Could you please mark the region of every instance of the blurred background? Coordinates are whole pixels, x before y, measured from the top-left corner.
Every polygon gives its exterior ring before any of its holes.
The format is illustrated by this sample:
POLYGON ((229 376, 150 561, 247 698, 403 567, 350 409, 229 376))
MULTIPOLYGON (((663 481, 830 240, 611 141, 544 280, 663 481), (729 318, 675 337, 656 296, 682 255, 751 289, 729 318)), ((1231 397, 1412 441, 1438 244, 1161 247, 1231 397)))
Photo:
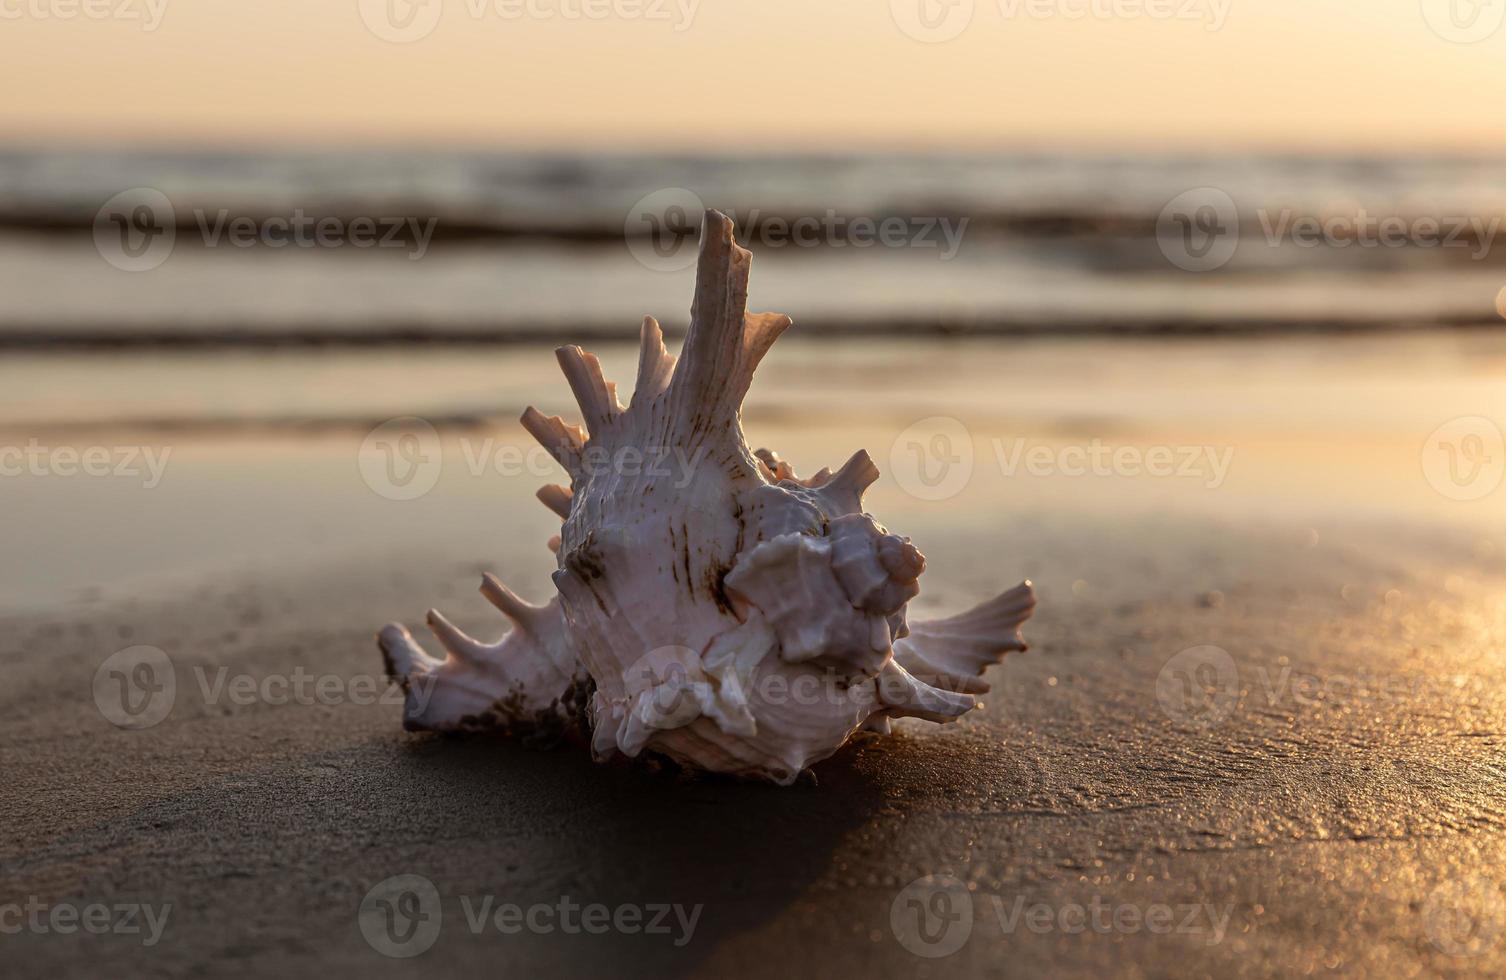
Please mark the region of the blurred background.
MULTIPOLYGON (((748 402, 749 434, 813 470, 863 443, 882 461, 917 424, 956 420, 980 460, 996 437, 1237 449, 1217 494, 1195 480, 1120 473, 1063 484, 1089 508, 1143 496, 1156 506, 1215 506, 1247 522, 1252 507, 1410 508, 1479 525, 1500 511, 1476 479, 1499 480, 1502 250, 1504 134, 1485 106, 1506 81, 1506 2, 1436 0, 912 0, 715 6, 692 0, 349 0, 340 3, 17 0, 5 9, 0 134, 0 417, 12 446, 162 445, 176 451, 155 494, 126 493, 123 481, 7 480, 13 540, 38 557, 0 570, 13 602, 65 601, 156 570, 346 553, 370 543, 372 526, 485 557, 513 544, 476 533, 503 499, 524 501, 547 473, 499 484, 442 446, 451 500, 473 493, 477 510, 396 508, 353 462, 387 419, 416 416, 443 442, 471 432, 528 445, 513 421, 526 403, 569 411, 549 349, 587 342, 626 372, 642 314, 684 331, 701 208, 728 211, 755 256, 752 304, 796 319, 748 402), (50 520, 64 498, 74 526, 50 520)), ((959 501, 1063 502, 1055 477, 1021 478, 990 463, 958 490, 959 501)), ((894 508, 926 504, 888 477, 894 508)), ((529 512, 528 533, 546 537, 547 514, 529 512)), ((886 470, 916 457, 900 446, 886 470)))

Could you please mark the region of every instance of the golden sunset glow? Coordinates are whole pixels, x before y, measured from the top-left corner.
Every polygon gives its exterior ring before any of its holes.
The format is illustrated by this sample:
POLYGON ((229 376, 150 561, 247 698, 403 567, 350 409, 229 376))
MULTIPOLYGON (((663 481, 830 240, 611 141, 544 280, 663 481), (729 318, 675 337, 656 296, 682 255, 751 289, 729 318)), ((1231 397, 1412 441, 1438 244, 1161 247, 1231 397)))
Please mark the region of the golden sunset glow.
MULTIPOLYGON (((73 0, 3 0, 0 131, 13 139, 154 142, 379 142, 628 148, 933 148, 1027 145, 1157 148, 1490 148, 1506 144, 1506 128, 1480 107, 1506 87, 1506 28, 1473 43, 1457 43, 1428 25, 1448 11, 1444 0, 978 0, 955 39, 924 44, 901 28, 906 0, 776 0, 717 4, 685 0, 443 0, 439 19, 420 40, 392 44, 366 26, 383 8, 421 17, 405 0, 310 2, 306 0, 126 0, 121 17, 62 19, 73 0)), ((967 9, 969 0, 912 0, 934 6, 933 17, 967 9)))

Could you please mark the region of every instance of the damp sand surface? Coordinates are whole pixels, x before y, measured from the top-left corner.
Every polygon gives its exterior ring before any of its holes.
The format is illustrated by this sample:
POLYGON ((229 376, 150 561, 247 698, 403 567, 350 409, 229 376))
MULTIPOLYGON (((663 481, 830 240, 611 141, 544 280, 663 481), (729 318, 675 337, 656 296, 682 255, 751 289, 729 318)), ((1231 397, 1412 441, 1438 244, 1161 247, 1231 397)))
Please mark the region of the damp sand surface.
MULTIPOLYGON (((6 444, 172 450, 160 477, 7 477, 6 550, 0 565, 0 718, 0 901, 170 905, 162 935, 5 935, 5 961, 24 974, 95 975, 103 962, 128 975, 400 976, 417 969, 538 975, 1247 976, 1301 973, 1492 977, 1506 968, 1506 565, 1505 486, 1488 493, 1428 457, 1430 435, 1454 418, 1506 418, 1506 347, 1485 337, 1423 340, 958 343, 781 345, 756 383, 744 417, 750 436, 812 471, 866 445, 886 474, 867 499, 879 520, 914 539, 929 560, 912 618, 953 611, 1028 576, 1041 592, 1029 650, 990 670, 984 708, 947 729, 909 722, 815 766, 818 783, 782 789, 588 761, 583 751, 402 732, 398 706, 367 696, 381 669, 371 634, 393 618, 417 625, 431 604, 481 636, 502 628, 475 588, 486 569, 537 601, 546 597, 552 517, 531 495, 556 476, 496 463, 525 437, 509 419, 525 402, 566 410, 547 350, 310 358, 25 356, 1 366, 6 444), (167 652, 178 684, 170 715, 144 732, 114 728, 95 706, 95 671, 111 652, 142 643, 167 652), (419 960, 387 959, 364 939, 356 913, 369 888, 397 874, 424 875, 440 895, 439 937, 419 960), (434 418, 443 466, 432 490, 414 501, 385 497, 357 464, 370 425, 400 413, 434 418), (473 929, 471 917, 490 897, 494 905, 680 906, 661 932, 473 929), (1184 475, 1076 472, 1072 450, 1210 451, 1184 475), (962 884, 948 902, 907 887, 925 875, 962 884), (971 470, 952 490, 936 459, 971 470), (1009 460, 1044 446, 1047 467, 1009 460), (275 679, 334 678, 302 689, 275 679)), ((607 348, 608 370, 625 375, 631 352, 607 348)))

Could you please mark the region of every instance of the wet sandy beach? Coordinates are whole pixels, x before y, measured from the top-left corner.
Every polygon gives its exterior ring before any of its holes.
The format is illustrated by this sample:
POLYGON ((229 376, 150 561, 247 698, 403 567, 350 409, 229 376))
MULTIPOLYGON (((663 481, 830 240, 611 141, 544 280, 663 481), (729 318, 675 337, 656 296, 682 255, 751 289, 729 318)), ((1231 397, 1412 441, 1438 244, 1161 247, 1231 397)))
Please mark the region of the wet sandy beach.
MULTIPOLYGON (((1002 975, 1251 976, 1285 973, 1493 976, 1506 967, 1506 697, 1502 697, 1506 526, 1489 456, 1432 457, 1489 430, 1441 427, 1468 418, 1506 419, 1500 341, 1447 335, 1414 342, 1352 340, 1230 346, 1123 342, 834 346, 824 362, 796 342, 777 348, 748 402, 748 436, 811 470, 865 445, 886 472, 867 502, 881 522, 912 537, 929 559, 915 615, 954 610, 1028 576, 1042 601, 1026 632, 1033 649, 990 670, 986 707, 950 728, 901 724, 896 738, 853 745, 815 768, 819 784, 779 789, 592 762, 579 750, 403 733, 398 706, 384 701, 373 631, 394 618, 416 625, 431 604, 481 636, 502 628, 474 587, 488 569, 535 601, 546 596, 551 516, 531 498, 542 476, 503 452, 527 444, 509 419, 524 402, 565 409, 547 350, 318 360, 299 377, 277 362, 154 359, 102 371, 78 356, 50 361, 48 386, 19 358, 3 367, 7 445, 37 439, 53 471, 10 476, 0 629, 3 666, 1 904, 166 908, 157 935, 26 930, 1 938, 7 963, 30 975, 107 960, 136 976, 470 970, 503 973, 1002 975), (165 717, 140 731, 114 726, 96 677, 112 653, 138 644, 162 650, 177 685, 165 717), (432 941, 417 959, 392 958, 359 916, 371 887, 400 874, 433 883, 432 941), (372 424, 401 413, 434 420, 442 465, 420 498, 361 465, 372 424), (61 476, 59 447, 172 450, 160 475, 61 476), (565 929, 562 901, 642 913, 638 931, 565 929), (555 911, 514 933, 475 915, 506 903, 555 911), (937 447, 939 405, 963 428, 933 459, 911 446, 937 447), (361 398, 326 399, 319 380, 336 376, 361 398), (197 397, 228 407, 208 425, 197 397)), ((604 351, 609 373, 623 374, 624 350, 604 351)))

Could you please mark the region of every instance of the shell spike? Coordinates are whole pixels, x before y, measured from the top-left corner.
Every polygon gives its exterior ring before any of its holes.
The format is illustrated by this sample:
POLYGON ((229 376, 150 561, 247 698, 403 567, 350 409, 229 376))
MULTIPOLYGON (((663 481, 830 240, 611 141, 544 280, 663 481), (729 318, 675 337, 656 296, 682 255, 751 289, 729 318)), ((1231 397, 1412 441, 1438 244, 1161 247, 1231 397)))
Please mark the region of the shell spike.
POLYGON ((557 348, 556 356, 584 417, 588 432, 594 435, 604 428, 623 411, 615 396, 615 386, 606 383, 599 360, 596 355, 586 352, 578 346, 571 345, 557 348))
POLYGON ((452 624, 435 609, 430 609, 427 614, 427 623, 446 651, 459 660, 472 663, 480 663, 488 660, 493 648, 467 635, 452 624))
POLYGON ((565 519, 569 517, 573 493, 569 488, 553 484, 549 484, 539 489, 536 495, 538 499, 561 519, 565 519))
POLYGON ((939 723, 946 723, 974 709, 978 703, 970 695, 934 687, 914 677, 896 662, 890 661, 877 678, 878 695, 881 702, 888 706, 886 713, 894 717, 915 717, 939 723))
POLYGON ((780 458, 778 454, 766 448, 755 449, 754 455, 759 462, 763 464, 760 470, 770 482, 777 482, 781 480, 788 480, 799 482, 793 467, 786 461, 780 458))
POLYGON ((483 573, 480 593, 500 611, 511 620, 517 629, 528 630, 546 610, 526 602, 505 586, 492 573, 483 573))
POLYGON ((689 442, 697 431, 721 430, 740 407, 759 361, 778 337, 792 322, 782 314, 747 314, 746 309, 751 254, 734 242, 732 220, 716 210, 707 210, 704 218, 690 328, 670 385, 673 401, 671 436, 689 442))
POLYGON ((894 642, 895 661, 920 680, 937 687, 974 694, 987 692, 990 688, 981 675, 987 667, 997 663, 1009 652, 1025 651, 1026 646, 1020 634, 1020 627, 1035 609, 1036 599, 1031 583, 1026 581, 994 598, 952 617, 909 624, 909 635, 894 642))
POLYGON ((640 331, 640 348, 638 370, 633 397, 634 404, 645 404, 660 395, 669 384, 675 367, 676 359, 669 354, 664 344, 662 330, 658 322, 651 316, 645 316, 640 331))
POLYGON ((585 434, 580 427, 567 424, 558 416, 547 417, 530 405, 520 419, 522 425, 571 475, 573 480, 580 473, 581 455, 585 441, 585 434))
POLYGON ((407 629, 397 623, 390 623, 382 628, 377 637, 387 675, 405 685, 411 675, 427 673, 443 662, 429 655, 413 638, 407 629))
POLYGON ((879 470, 867 452, 860 449, 834 474, 820 485, 817 492, 840 514, 862 513, 862 495, 879 477, 879 470))

